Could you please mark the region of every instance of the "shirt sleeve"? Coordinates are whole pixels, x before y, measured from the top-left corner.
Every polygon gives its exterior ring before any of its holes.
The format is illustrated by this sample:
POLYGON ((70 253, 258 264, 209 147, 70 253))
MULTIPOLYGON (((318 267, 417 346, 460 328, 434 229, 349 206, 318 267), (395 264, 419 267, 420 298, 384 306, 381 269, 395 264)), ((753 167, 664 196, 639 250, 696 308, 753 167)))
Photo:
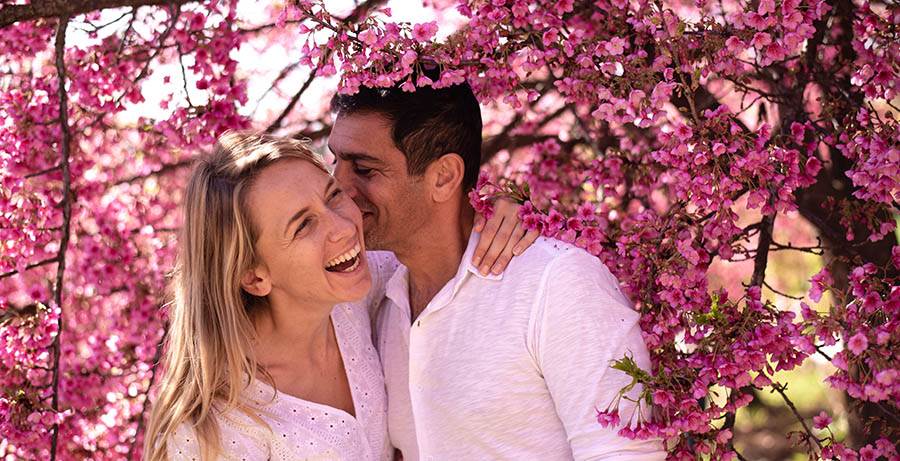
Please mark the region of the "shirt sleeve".
MULTIPOLYGON (((220 449, 215 458, 218 461, 264 461, 269 459, 269 451, 265 441, 260 438, 260 430, 241 431, 241 426, 219 418, 219 434, 220 449)), ((167 454, 169 460, 201 461, 201 452, 200 445, 195 432, 188 424, 183 424, 178 427, 175 434, 167 442, 167 454)))
MULTIPOLYGON (((637 461, 664 460, 666 455, 659 440, 632 440, 617 435, 618 428, 604 428, 597 422, 596 411, 605 409, 631 380, 625 373, 611 368, 611 361, 630 354, 642 369, 650 371, 649 354, 640 334, 639 315, 621 292, 615 278, 598 259, 578 249, 561 255, 548 265, 543 281, 543 290, 538 299, 538 323, 534 331, 537 336, 535 343, 537 360, 560 419, 564 427, 575 460, 598 460, 637 461)), ((618 409, 623 424, 627 424, 633 414, 637 421, 637 409, 635 403, 621 398, 618 409)), ((641 390, 637 386, 628 395, 635 399, 641 390)), ((649 420, 649 408, 642 407, 643 415, 649 420)))

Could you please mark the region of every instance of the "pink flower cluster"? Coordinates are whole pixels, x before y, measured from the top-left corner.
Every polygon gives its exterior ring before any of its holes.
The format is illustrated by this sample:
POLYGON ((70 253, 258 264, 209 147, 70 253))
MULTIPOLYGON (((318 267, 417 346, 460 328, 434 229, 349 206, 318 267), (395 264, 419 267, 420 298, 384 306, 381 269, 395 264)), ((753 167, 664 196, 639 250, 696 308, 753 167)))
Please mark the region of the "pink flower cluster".
POLYGON ((900 261, 900 247, 895 247, 893 267, 883 269, 887 274, 880 272, 871 262, 855 268, 850 272, 848 292, 842 292, 833 286, 833 279, 826 268, 814 277, 811 297, 819 297, 822 289, 830 290, 833 296, 841 301, 834 309, 833 315, 824 316, 803 305, 802 313, 809 329, 813 330, 818 344, 831 345, 843 340, 844 350, 832 356, 832 363, 838 370, 827 380, 833 387, 844 390, 856 399, 874 402, 900 402, 900 370, 896 366, 896 350, 900 337, 900 279, 895 275, 900 261))
MULTIPOLYGON (((600 258, 615 274, 641 314, 642 334, 652 354, 652 369, 642 371, 624 357, 614 365, 644 387, 640 398, 654 405, 656 417, 618 414, 615 401, 598 409, 598 424, 617 428, 624 437, 665 437, 671 459, 735 459, 740 433, 730 422, 758 393, 785 390, 775 373, 826 356, 837 368, 827 383, 857 400, 898 412, 898 276, 900 253, 895 234, 900 155, 896 113, 900 8, 892 4, 853 3, 840 8, 825 0, 763 0, 756 2, 431 0, 437 10, 455 8, 468 22, 449 36, 442 22, 396 24, 385 7, 354 18, 335 18, 319 0, 300 0, 269 10, 271 23, 253 27, 237 14, 236 1, 187 3, 178 8, 147 6, 110 15, 93 12, 71 19, 90 38, 65 46, 66 84, 60 87, 54 59, 55 19, 30 20, 0 29, 4 85, 0 105, 0 457, 48 459, 51 434, 58 429, 59 459, 119 459, 140 456, 141 433, 165 322, 159 307, 166 302, 166 276, 173 264, 180 194, 190 160, 223 130, 250 127, 247 77, 257 64, 240 62, 236 50, 252 36, 264 45, 298 51, 292 62, 322 78, 341 72, 340 92, 354 92, 361 86, 443 87, 468 80, 485 106, 487 173, 469 197, 477 210, 490 211, 490 197, 500 193, 528 199, 520 214, 526 226, 581 247, 600 258), (827 268, 813 277, 802 301, 774 293, 767 270, 767 255, 786 250, 820 253, 828 249, 827 268), (798 211, 818 230, 825 243, 804 249, 776 239, 786 217, 798 211), (63 194, 59 91, 68 94, 71 194, 63 194), (162 117, 133 117, 154 75, 163 82, 162 117), (64 225, 71 230, 59 307, 53 301, 64 225), (752 265, 736 287, 716 283, 716 271, 738 271, 752 265), (435 81, 418 71, 436 66, 440 72, 435 81), (64 223, 62 203, 72 206, 72 220, 64 223), (56 410, 52 381, 59 376, 56 410), (59 368, 53 342, 59 338, 59 368)), ((804 420, 798 448, 825 459, 897 459, 890 432, 854 450, 833 436, 828 413, 804 420)), ((330 125, 325 108, 321 120, 306 120, 307 127, 330 125)))
POLYGON ((246 100, 246 82, 237 75, 232 52, 243 39, 236 26, 235 1, 176 8, 140 8, 122 17, 121 27, 133 18, 142 32, 128 35, 127 41, 97 25, 102 22, 98 13, 72 18, 69 28, 83 27, 94 40, 65 44, 65 56, 68 129, 72 136, 68 166, 71 180, 71 195, 63 194, 59 85, 54 46, 56 20, 31 21, 0 29, 0 43, 5 44, 1 60, 11 80, 0 94, 0 109, 4 125, 0 133, 0 263, 0 449, 0 459, 51 459, 51 433, 57 432, 57 459, 119 459, 140 457, 139 437, 165 322, 159 310, 167 300, 167 276, 174 264, 174 236, 179 224, 177 209, 187 161, 225 129, 248 127, 248 121, 237 111, 246 100), (144 100, 144 84, 162 63, 182 63, 193 62, 184 70, 187 81, 166 87, 172 92, 164 101, 171 115, 160 120, 118 118, 123 112, 144 100), (61 236, 66 225, 70 231, 60 306, 54 304, 61 236), (61 205, 68 200, 72 210, 70 222, 64 221, 61 205), (182 89, 190 85, 190 101, 182 89), (59 339, 58 357, 52 341, 59 339), (53 376, 59 379, 54 393, 53 376))

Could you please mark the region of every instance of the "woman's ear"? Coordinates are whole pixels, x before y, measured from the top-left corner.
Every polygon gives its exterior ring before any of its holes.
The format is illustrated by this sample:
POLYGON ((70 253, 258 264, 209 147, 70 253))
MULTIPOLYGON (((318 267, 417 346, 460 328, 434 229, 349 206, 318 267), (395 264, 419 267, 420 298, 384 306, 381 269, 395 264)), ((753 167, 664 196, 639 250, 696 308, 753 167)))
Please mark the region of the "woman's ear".
POLYGON ((266 270, 258 265, 255 265, 245 271, 241 279, 241 287, 247 292, 255 296, 262 297, 267 296, 271 291, 271 281, 266 270))
POLYGON ((465 165, 461 156, 455 153, 448 153, 435 160, 426 168, 425 175, 426 182, 431 189, 431 194, 434 201, 440 203, 456 198, 461 187, 465 170, 465 165))

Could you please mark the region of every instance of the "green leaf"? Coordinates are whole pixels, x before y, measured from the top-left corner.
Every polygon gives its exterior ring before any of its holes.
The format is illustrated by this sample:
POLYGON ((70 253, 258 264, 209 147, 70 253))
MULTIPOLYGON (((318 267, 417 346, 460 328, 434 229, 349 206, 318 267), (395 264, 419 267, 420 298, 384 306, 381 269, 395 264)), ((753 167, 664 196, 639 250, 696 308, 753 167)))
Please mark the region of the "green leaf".
MULTIPOLYGON (((645 382, 650 380, 651 376, 637 365, 632 356, 627 353, 624 357, 620 359, 612 361, 612 368, 623 372, 634 379, 639 382, 645 382)), ((628 387, 633 387, 633 383, 628 387)))

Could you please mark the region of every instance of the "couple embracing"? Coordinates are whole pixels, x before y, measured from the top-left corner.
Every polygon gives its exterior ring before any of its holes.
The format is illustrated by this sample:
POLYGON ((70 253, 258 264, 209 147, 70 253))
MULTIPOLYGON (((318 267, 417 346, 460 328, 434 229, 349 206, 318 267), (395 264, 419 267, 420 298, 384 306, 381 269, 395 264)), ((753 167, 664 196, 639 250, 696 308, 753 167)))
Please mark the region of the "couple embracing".
MULTIPOLYGON (((664 459, 659 442, 630 440, 596 423, 596 408, 604 408, 631 379, 609 363, 628 354, 647 370, 650 362, 634 312, 609 271, 597 258, 568 244, 526 232, 518 222, 516 205, 504 202, 487 222, 468 205, 467 193, 476 183, 480 161, 482 124, 478 103, 467 83, 440 89, 363 89, 355 95, 337 95, 331 104, 336 116, 328 144, 337 159, 332 173, 301 142, 262 135, 228 133, 196 166, 184 196, 184 217, 162 382, 145 439, 145 459, 324 460, 467 460, 664 459)), ((642 408, 623 398, 619 410, 625 423, 642 408)))

